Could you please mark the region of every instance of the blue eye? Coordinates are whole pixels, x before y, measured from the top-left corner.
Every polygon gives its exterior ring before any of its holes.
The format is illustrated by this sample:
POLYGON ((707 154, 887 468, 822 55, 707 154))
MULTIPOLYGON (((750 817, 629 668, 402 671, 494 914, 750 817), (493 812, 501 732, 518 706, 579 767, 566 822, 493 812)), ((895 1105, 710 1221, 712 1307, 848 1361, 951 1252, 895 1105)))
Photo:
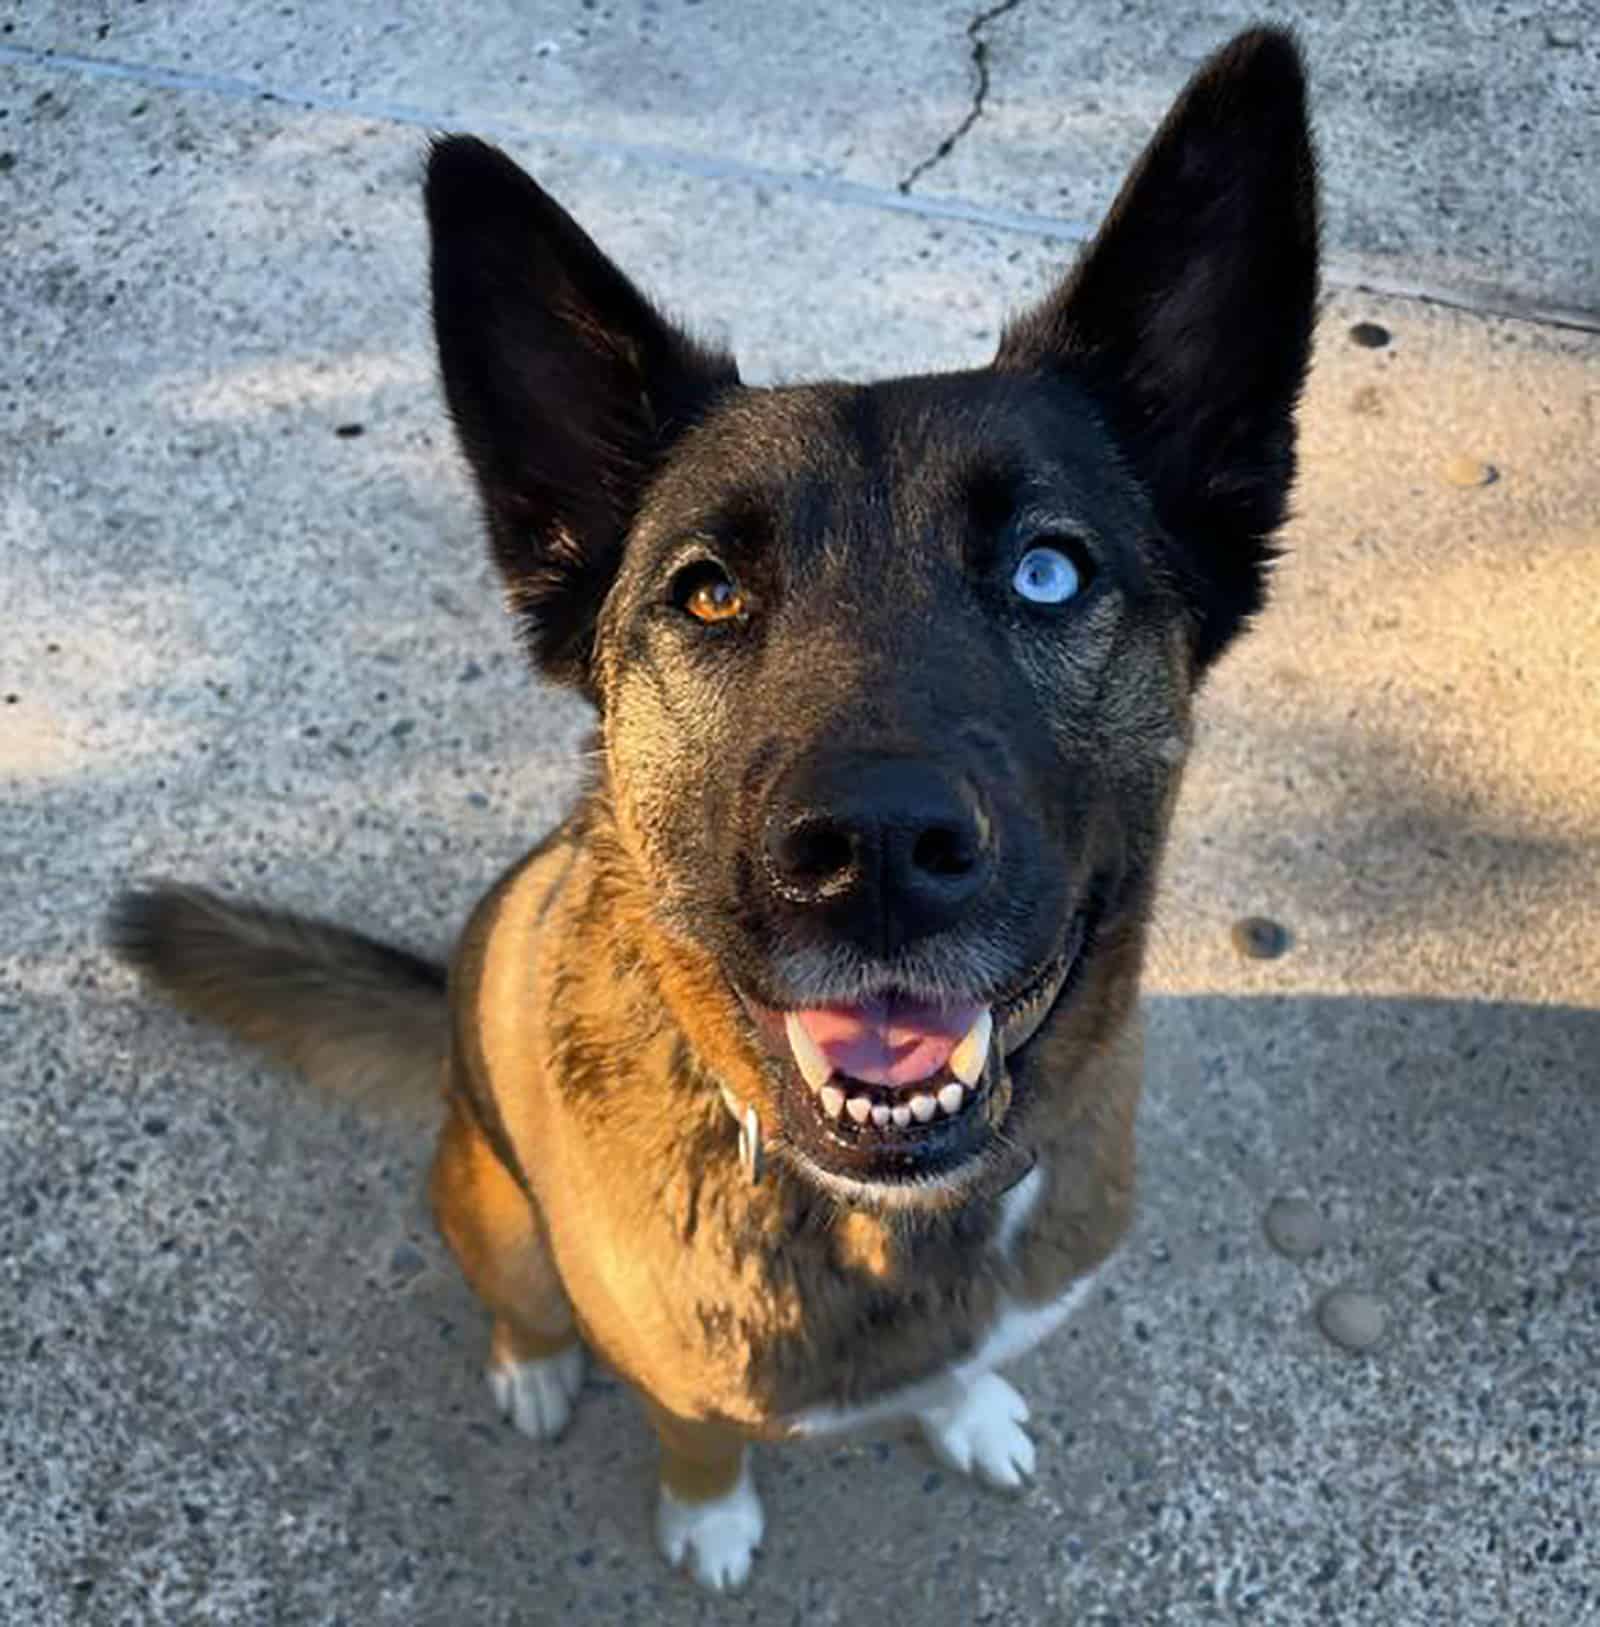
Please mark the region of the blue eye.
POLYGON ((1034 546, 1021 558, 1013 577, 1013 586, 1023 598, 1038 604, 1062 604, 1077 595, 1083 585, 1079 569, 1067 555, 1054 548, 1034 546))

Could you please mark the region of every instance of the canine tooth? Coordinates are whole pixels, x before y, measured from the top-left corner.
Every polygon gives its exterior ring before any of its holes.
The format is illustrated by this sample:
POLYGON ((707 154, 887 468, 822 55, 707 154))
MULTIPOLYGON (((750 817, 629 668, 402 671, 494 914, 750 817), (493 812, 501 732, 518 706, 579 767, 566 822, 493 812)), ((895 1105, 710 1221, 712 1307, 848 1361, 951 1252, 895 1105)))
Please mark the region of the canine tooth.
POLYGON ((975 1086, 982 1077, 990 1046, 993 1027, 992 1010, 985 1008, 949 1057, 949 1067, 958 1080, 968 1086, 975 1086))
POLYGON ((891 1115, 890 1109, 882 1104, 874 1104, 871 1110, 871 1115, 874 1125, 880 1129, 887 1127, 890 1121, 891 1115))
POLYGON ((954 1115, 960 1108, 966 1094, 962 1085, 953 1081, 943 1086, 937 1094, 937 1100, 940 1108, 948 1115, 954 1115))
POLYGON ((758 1111, 753 1104, 746 1108, 739 1135, 739 1148, 741 1161, 751 1185, 759 1185, 763 1176, 765 1163, 761 1125, 758 1111))
POLYGON ((912 1097, 910 1104, 910 1111, 918 1121, 924 1123, 931 1121, 937 1113, 937 1104, 932 1094, 920 1093, 912 1097))
POLYGON ((810 1088, 816 1090, 826 1085, 833 1074, 832 1067, 795 1012, 789 1012, 785 1019, 785 1030, 796 1065, 810 1088))
POLYGON ((822 1107, 829 1117, 837 1119, 844 1107, 845 1099, 843 1092, 830 1085, 824 1085, 819 1092, 822 1107))
POLYGON ((910 1107, 897 1105, 891 1111, 891 1117, 895 1127, 903 1129, 911 1124, 912 1115, 910 1107))
POLYGON ((867 1098, 859 1096, 849 1099, 846 1105, 846 1109, 852 1119, 858 1124, 864 1124, 870 1115, 871 1109, 871 1103, 867 1098))

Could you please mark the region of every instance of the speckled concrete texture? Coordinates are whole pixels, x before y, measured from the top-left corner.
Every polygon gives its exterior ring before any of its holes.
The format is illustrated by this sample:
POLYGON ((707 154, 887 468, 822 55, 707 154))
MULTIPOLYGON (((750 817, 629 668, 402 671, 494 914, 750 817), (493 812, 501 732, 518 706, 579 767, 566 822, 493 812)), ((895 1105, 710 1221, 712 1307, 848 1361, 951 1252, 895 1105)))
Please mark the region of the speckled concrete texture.
POLYGON ((470 123, 479 133, 553 138, 590 155, 631 149, 670 169, 848 201, 873 213, 899 207, 982 217, 1073 241, 1095 221, 1176 87, 1226 36, 1259 20, 1290 24, 1300 34, 1316 84, 1316 115, 1324 152, 1331 260, 1341 281, 1468 300, 1499 310, 1583 321, 1600 307, 1600 34, 1580 5, 1548 7, 1521 0, 1423 0, 1422 4, 1192 3, 1122 0, 1114 7, 1053 0, 913 0, 865 5, 805 0, 480 0, 465 17, 443 3, 225 6, 213 0, 66 0, 25 6, 0 39, 0 59, 49 58, 59 73, 194 92, 209 86, 235 98, 374 113, 428 127, 470 123))
MULTIPOLYGON (((1097 103, 1114 141, 1060 135, 1070 209, 1092 215, 1184 70, 1236 17, 1119 10, 1093 55, 1037 0, 991 18, 985 114, 918 184, 972 206, 966 222, 714 167, 730 159, 890 194, 972 95, 972 13, 931 6, 809 11, 780 52, 754 7, 485 7, 480 28, 444 6, 342 7, 338 23, 199 0, 183 7, 42 6, 0 15, 0 436, 0 1034, 0 1613, 8 1623, 857 1623, 864 1613, 935 1622, 1574 1624, 1600 1619, 1600 575, 1600 337, 1341 289, 1327 301, 1305 413, 1304 477, 1274 606, 1209 687, 1153 949, 1141 1219, 1130 1245, 1070 1327, 1012 1375, 1033 1403, 1041 1476, 1014 1502, 957 1482, 910 1440, 760 1454, 770 1535, 749 1592, 718 1603, 663 1570, 651 1547, 652 1446, 626 1394, 601 1374, 560 1446, 536 1448, 499 1422, 481 1377, 485 1325, 423 1214, 426 1135, 313 1100, 221 1039, 146 1001, 98 946, 97 916, 124 878, 178 873, 442 948, 485 883, 553 820, 581 774, 585 714, 519 668, 435 394, 425 326, 417 122, 376 114, 383 101, 594 140, 516 141, 515 150, 666 303, 741 348, 751 377, 869 374, 982 360, 1005 312, 1044 286, 1069 249, 1000 215, 1067 208, 1035 188, 1052 134, 1022 114, 1054 79, 1097 103), (307 84, 367 116, 245 96, 228 76, 307 84), (16 54, 26 46, 150 69, 120 78, 16 54), (1329 1295, 1357 1298, 1352 1351, 1327 1337, 1329 1295), (1286 1212, 1317 1246, 1283 1247, 1286 1212)), ((1451 297, 1595 310, 1596 166, 1559 145, 1595 140, 1594 37, 1552 14, 1524 22, 1472 7, 1305 22, 1321 79, 1335 252, 1371 253, 1393 286, 1432 256, 1473 261, 1451 297), (1474 95, 1391 97, 1386 84, 1478 74, 1474 95)))

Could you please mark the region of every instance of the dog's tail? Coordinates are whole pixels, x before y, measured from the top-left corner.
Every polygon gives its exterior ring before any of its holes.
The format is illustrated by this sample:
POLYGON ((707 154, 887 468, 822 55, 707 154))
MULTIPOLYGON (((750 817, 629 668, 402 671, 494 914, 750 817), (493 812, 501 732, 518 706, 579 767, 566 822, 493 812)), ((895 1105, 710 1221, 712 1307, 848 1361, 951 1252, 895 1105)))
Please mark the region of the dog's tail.
POLYGON ((449 1041, 445 969, 340 926, 223 898, 201 888, 163 883, 124 892, 112 906, 107 923, 111 947, 120 959, 145 974, 183 1009, 222 1026, 297 1069, 317 1085, 366 1108, 415 1112, 437 1107, 449 1041))

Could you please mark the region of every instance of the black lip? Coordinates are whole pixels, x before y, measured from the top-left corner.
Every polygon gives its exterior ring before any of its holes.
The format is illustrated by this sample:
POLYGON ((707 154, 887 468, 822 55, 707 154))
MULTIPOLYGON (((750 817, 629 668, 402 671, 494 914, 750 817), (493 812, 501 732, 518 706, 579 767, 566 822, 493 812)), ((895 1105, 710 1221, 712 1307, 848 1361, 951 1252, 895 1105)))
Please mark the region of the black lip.
POLYGON ((999 1005, 996 1022, 1002 1034, 1026 1018, 1032 1018, 1036 1027, 1073 996, 1095 951, 1097 931, 1104 917, 1104 909, 1096 894, 1073 918, 1063 950, 1013 997, 999 1005), (1032 1003, 1044 1000, 1044 1008, 1036 1013, 1030 1011, 1032 1003))

